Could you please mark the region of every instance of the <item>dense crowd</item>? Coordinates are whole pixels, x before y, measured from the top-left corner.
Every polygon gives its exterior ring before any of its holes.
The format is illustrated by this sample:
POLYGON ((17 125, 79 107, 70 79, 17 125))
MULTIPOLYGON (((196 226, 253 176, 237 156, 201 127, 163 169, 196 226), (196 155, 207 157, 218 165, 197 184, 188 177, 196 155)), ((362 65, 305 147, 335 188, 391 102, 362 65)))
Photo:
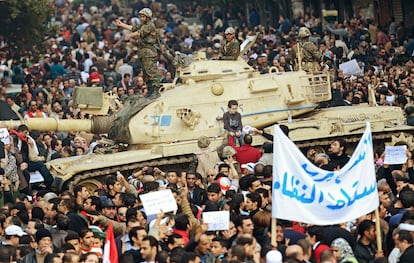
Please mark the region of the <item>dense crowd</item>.
MULTIPOLYGON (((105 142, 98 136, 88 140, 73 132, 32 132, 24 125, 10 131, 9 141, 5 141, 5 152, 0 171, 4 204, 0 213, 0 262, 101 262, 104 255, 103 249, 108 226, 112 227, 115 236, 119 262, 266 262, 365 263, 380 262, 405 263, 414 261, 414 175, 412 154, 408 150, 406 164, 389 166, 383 163, 383 153, 378 151, 376 159, 382 244, 382 250, 377 249, 374 218, 372 213, 342 225, 314 226, 279 219, 276 229, 271 229, 271 196, 273 155, 272 136, 260 130, 253 131, 269 140, 259 149, 251 146, 254 136, 242 134, 241 117, 237 115, 237 96, 224 117, 229 143, 219 151, 211 147, 208 137, 200 137, 197 171, 162 171, 156 167, 144 167, 131 174, 108 175, 103 186, 93 192, 79 185, 59 194, 52 191, 53 178, 44 163, 54 159, 93 153, 105 142), (140 200, 139 195, 170 188, 177 204, 177 211, 147 216, 140 200), (202 212, 225 211, 230 213, 229 230, 209 231, 202 219, 202 212), (30 181, 36 171, 44 179, 39 182, 30 181), (271 246, 271 232, 276 234, 277 246, 271 246)), ((124 36, 130 32, 115 25, 117 19, 131 25, 139 26, 138 11, 145 7, 151 8, 159 39, 160 54, 157 65, 163 83, 173 83, 175 75, 172 56, 177 51, 190 57, 197 52, 205 52, 207 59, 217 59, 225 37, 224 31, 230 26, 235 30, 237 41, 242 42, 247 36, 257 34, 257 41, 242 58, 263 75, 275 68, 280 72, 294 70, 297 66, 292 56, 300 27, 308 27, 311 33, 310 39, 321 51, 320 71, 331 74, 333 99, 320 107, 348 106, 368 102, 368 92, 372 89, 378 106, 398 106, 406 111, 408 125, 414 125, 413 93, 414 89, 414 36, 402 23, 392 20, 386 28, 377 25, 370 19, 355 17, 324 28, 320 18, 305 14, 288 18, 280 16, 277 25, 261 26, 257 11, 252 10, 247 18, 241 11, 234 15, 231 10, 221 11, 196 5, 189 6, 182 12, 173 4, 163 6, 158 2, 135 1, 130 10, 104 0, 100 6, 73 5, 72 1, 59 1, 52 24, 60 29, 59 35, 45 37, 45 51, 16 49, 3 35, 0 48, 1 98, 20 119, 37 118, 79 119, 90 118, 72 106, 72 93, 76 86, 102 86, 105 91, 113 91, 121 101, 134 94, 146 96, 148 91, 138 60, 134 40, 126 41, 124 36), (355 58, 362 72, 352 75, 344 74, 339 65, 355 58), (6 94, 11 84, 22 85, 18 94, 6 94), (185 17, 196 16, 201 24, 187 24, 185 17)), ((346 142, 337 138, 326 150, 318 147, 309 149, 307 157, 317 166, 327 170, 338 170, 349 161, 346 142)))

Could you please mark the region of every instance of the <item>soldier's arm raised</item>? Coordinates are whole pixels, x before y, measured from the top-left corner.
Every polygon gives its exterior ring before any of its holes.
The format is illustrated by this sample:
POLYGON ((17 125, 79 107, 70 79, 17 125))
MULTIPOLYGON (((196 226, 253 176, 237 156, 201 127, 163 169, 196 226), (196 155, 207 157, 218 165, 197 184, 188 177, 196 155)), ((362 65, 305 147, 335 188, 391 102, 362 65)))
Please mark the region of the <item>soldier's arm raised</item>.
POLYGON ((133 26, 129 25, 124 23, 118 19, 115 21, 115 24, 119 27, 123 28, 124 29, 128 29, 126 30, 132 31, 133 26))

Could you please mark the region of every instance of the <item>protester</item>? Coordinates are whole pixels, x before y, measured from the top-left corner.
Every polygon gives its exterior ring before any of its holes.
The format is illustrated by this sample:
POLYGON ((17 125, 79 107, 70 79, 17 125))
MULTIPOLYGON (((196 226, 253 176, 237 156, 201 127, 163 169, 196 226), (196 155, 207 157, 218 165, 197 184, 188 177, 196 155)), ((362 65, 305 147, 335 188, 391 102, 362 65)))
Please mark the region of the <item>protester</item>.
MULTIPOLYGON (((54 181, 44 162, 74 155, 83 157, 101 146, 99 139, 93 139, 94 143, 71 132, 51 131, 32 136, 24 125, 10 132, 13 136, 2 160, 5 175, 0 182, 5 203, 0 212, 0 232, 3 236, 3 244, 0 248, 0 261, 47 262, 57 260, 56 254, 63 255, 63 262, 98 262, 107 255, 118 255, 119 262, 142 262, 146 261, 171 262, 258 262, 259 242, 266 262, 296 261, 309 262, 309 242, 313 245, 316 262, 364 262, 381 261, 396 246, 391 258, 395 260, 399 250, 400 262, 411 262, 413 222, 413 160, 410 152, 404 165, 386 165, 379 149, 377 163, 378 179, 385 178, 388 186, 380 185, 381 218, 390 218, 386 226, 390 228, 387 243, 391 245, 379 252, 370 211, 366 211, 368 220, 358 220, 322 227, 278 219, 277 233, 278 251, 270 248, 270 213, 276 200, 269 191, 281 186, 271 180, 278 167, 291 165, 293 161, 272 165, 276 155, 270 142, 264 144, 264 154, 254 147, 252 134, 244 135, 237 94, 233 100, 229 101, 228 110, 223 116, 225 129, 230 137, 229 147, 222 154, 210 145, 211 137, 199 133, 198 171, 190 171, 191 167, 179 167, 186 171, 183 177, 178 169, 155 173, 157 167, 145 167, 124 175, 110 174, 101 189, 93 193, 80 185, 73 185, 70 192, 50 193, 54 181), (177 209, 160 216, 148 212, 142 201, 142 195, 164 189, 171 189, 177 209), (219 221, 229 223, 228 229, 212 231, 203 222, 210 212, 227 212, 232 216, 219 221), (103 248, 105 235, 114 232, 117 246, 110 253, 103 248), (44 183, 30 184, 31 173, 39 171, 44 183), (357 240, 353 235, 357 229, 360 234, 357 240), (20 187, 20 195, 14 193, 20 187)), ((163 73, 163 82, 175 83, 172 55, 177 51, 190 55, 196 52, 206 52, 206 57, 230 60, 243 59, 261 73, 266 73, 272 65, 280 71, 291 71, 296 58, 301 57, 302 68, 310 73, 327 72, 331 75, 334 98, 323 106, 357 105, 368 101, 370 86, 379 107, 398 106, 406 110, 409 126, 412 115, 414 64, 411 52, 413 40, 407 36, 403 23, 391 22, 388 33, 360 15, 338 23, 323 33, 320 19, 307 14, 289 18, 281 15, 278 24, 261 26, 257 11, 251 10, 249 22, 244 13, 230 10, 224 15, 210 7, 196 6, 181 10, 171 3, 165 6, 155 1, 136 1, 132 9, 105 1, 96 7, 67 0, 63 6, 59 1, 49 4, 56 9, 56 15, 50 23, 58 30, 61 37, 45 36, 44 51, 17 49, 1 35, 0 72, 3 77, 0 98, 6 100, 8 107, 26 119, 33 118, 79 119, 92 117, 77 112, 72 100, 74 85, 103 84, 106 91, 114 91, 121 101, 137 95, 157 98, 160 81, 159 71, 163 73), (344 75, 337 65, 354 58, 362 69, 361 75, 344 75), (253 47, 245 54, 239 54, 239 45, 248 35, 260 34, 253 47), (9 84, 23 85, 15 97, 3 94, 9 84), (202 17, 203 26, 187 24, 184 14, 202 17)), ((319 154, 314 154, 306 169, 314 164, 326 170, 334 170, 336 175, 351 159, 351 145, 333 136, 331 146, 319 154)), ((317 202, 322 203, 330 198, 337 202, 330 206, 338 210, 356 202, 365 195, 373 199, 366 190, 349 196, 344 180, 337 183, 343 188, 339 199, 330 192, 316 191, 317 202)), ((296 178, 294 190, 285 187, 287 210, 295 210, 293 201, 310 202, 312 198, 305 194, 313 187, 296 178)), ((273 143, 274 136, 256 130, 273 143)), ((315 216, 319 210, 314 209, 306 215, 315 216)), ((284 148, 284 155, 288 155, 290 148, 284 148)), ((353 187, 364 182, 355 181, 353 187)))

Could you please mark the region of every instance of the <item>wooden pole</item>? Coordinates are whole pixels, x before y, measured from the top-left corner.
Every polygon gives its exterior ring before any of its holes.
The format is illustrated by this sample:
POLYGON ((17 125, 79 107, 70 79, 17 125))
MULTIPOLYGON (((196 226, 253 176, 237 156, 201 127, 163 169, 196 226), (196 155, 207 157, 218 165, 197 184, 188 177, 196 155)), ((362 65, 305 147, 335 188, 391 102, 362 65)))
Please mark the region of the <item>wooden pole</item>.
POLYGON ((378 208, 376 208, 375 213, 375 222, 376 230, 377 248, 378 252, 382 252, 382 245, 381 230, 379 214, 379 212, 378 208))
POLYGON ((271 230, 272 228, 271 235, 271 246, 275 248, 277 247, 276 232, 277 223, 277 219, 272 217, 271 224, 271 230))
POLYGON ((302 52, 301 54, 302 50, 301 52, 302 47, 301 46, 301 42, 299 41, 298 40, 296 44, 297 48, 297 54, 298 66, 297 70, 300 70, 298 71, 302 70, 302 52))

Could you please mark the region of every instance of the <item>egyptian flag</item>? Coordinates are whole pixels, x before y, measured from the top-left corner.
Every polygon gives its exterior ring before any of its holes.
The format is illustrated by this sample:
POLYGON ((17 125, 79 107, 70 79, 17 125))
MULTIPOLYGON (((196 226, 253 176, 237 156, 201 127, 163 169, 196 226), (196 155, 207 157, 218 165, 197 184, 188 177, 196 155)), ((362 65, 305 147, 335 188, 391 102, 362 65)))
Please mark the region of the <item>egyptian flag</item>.
POLYGON ((106 232, 106 238, 104 247, 103 262, 101 263, 118 263, 118 255, 113 229, 112 222, 110 222, 106 232))

